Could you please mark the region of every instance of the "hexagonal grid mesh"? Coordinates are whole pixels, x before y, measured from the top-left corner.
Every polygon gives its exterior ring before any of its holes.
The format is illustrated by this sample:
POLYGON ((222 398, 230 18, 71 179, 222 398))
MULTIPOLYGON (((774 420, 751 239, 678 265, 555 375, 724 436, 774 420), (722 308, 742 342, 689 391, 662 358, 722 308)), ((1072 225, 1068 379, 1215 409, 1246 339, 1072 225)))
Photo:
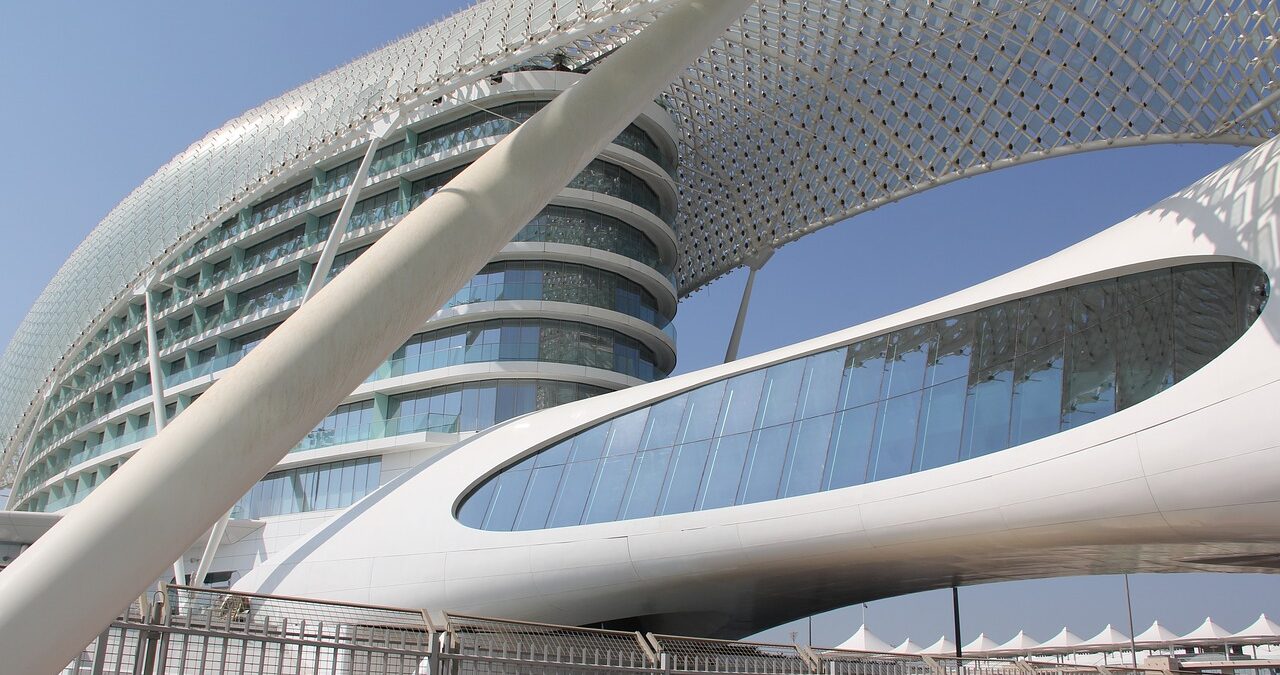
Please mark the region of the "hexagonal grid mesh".
MULTIPOLYGON (((1280 69, 1277 60, 1280 8, 1268 0, 763 0, 661 95, 680 133, 680 291, 687 295, 749 259, 841 219, 957 178, 1044 157, 1120 145, 1188 141, 1256 144, 1277 133, 1280 114, 1280 69)), ((589 62, 622 44, 673 0, 487 0, 380 49, 238 117, 179 154, 126 198, 80 245, 37 300, 0 360, 0 430, 10 447, 22 416, 30 416, 44 382, 101 315, 164 259, 260 193, 333 153, 383 109, 426 104, 452 89, 530 58, 562 48, 577 63, 589 62)), ((13 479, 9 464, 0 485, 13 479)))

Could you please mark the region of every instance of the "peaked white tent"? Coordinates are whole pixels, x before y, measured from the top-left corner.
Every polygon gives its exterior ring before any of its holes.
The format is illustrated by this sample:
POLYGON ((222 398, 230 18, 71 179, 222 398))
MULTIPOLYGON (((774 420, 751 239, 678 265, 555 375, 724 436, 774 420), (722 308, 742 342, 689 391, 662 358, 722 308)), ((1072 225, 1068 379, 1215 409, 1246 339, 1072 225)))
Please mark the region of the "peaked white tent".
POLYGON ((1207 617, 1201 625, 1187 634, 1182 636, 1180 640, 1203 640, 1215 642, 1219 642, 1232 637, 1232 633, 1213 621, 1211 617, 1207 617))
POLYGON ((1268 618, 1265 614, 1261 614, 1255 622, 1232 636, 1235 640, 1246 642, 1280 642, 1280 625, 1268 618))
POLYGON ((891 646, 878 637, 871 633, 864 624, 848 639, 837 647, 838 649, 884 653, 892 651, 891 646))
POLYGON ((1082 639, 1078 636, 1070 631, 1066 626, 1061 631, 1040 645, 1041 650, 1046 649, 1060 650, 1065 652, 1070 651, 1082 644, 1082 639))
POLYGON ((1039 641, 1020 630, 1017 634, 1010 639, 996 648, 998 651, 1023 652, 1034 649, 1042 645, 1039 641))
POLYGON ((1092 638, 1085 643, 1091 647, 1114 646, 1127 646, 1130 641, 1128 636, 1113 628, 1112 624, 1107 624, 1105 628, 1092 638))
POLYGON ((941 636, 938 641, 926 648, 922 649, 919 653, 933 655, 954 655, 956 650, 956 644, 944 636, 941 636))
POLYGON ((1135 637, 1134 640, 1139 643, 1152 644, 1166 644, 1178 641, 1179 636, 1158 623, 1158 621, 1154 621, 1150 627, 1135 637))
POLYGON ((919 654, 924 648, 920 645, 909 638, 908 638, 891 650, 893 653, 906 654, 919 654))
POLYGON ((962 648, 965 654, 975 653, 982 653, 994 651, 1000 648, 1000 645, 985 635, 985 633, 980 633, 976 638, 962 648))

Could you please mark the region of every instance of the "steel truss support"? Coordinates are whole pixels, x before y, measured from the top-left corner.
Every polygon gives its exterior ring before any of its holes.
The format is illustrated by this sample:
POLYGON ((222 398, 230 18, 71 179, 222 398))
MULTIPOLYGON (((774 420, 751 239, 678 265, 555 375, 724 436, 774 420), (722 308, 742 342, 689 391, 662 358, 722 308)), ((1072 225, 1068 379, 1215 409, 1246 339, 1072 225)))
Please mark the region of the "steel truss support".
POLYGON ((753 4, 753 0, 683 0, 481 157, 400 222, 294 314, 0 575, 0 660, 11 672, 40 673, 59 671, 201 532, 208 529, 387 356, 493 256, 667 86, 753 4))
POLYGON ((307 302, 324 286, 339 244, 346 231, 349 220, 367 178, 375 154, 388 133, 395 127, 399 117, 398 111, 375 122, 370 129, 369 145, 337 217, 327 238, 320 257, 303 297, 303 303, 307 302))
POLYGON ((773 252, 771 248, 763 254, 757 257, 748 263, 749 271, 747 280, 743 290, 739 308, 727 348, 724 362, 728 363, 737 359, 741 337, 743 330, 756 274, 772 256, 773 252))

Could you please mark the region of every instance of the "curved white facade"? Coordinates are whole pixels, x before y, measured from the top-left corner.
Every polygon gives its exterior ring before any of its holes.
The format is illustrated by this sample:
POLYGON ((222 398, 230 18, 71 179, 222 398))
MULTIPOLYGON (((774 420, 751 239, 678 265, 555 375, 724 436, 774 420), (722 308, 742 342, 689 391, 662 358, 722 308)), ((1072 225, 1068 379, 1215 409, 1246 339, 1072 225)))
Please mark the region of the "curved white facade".
MULTIPOLYGON (((1180 141, 1258 144, 1278 133, 1275 54, 1280 14, 1270 2, 1210 0, 1194 4, 1139 0, 1130 6, 1002 0, 851 4, 760 1, 662 94, 485 267, 245 496, 212 570, 226 575, 252 570, 239 585, 256 590, 458 610, 577 624, 605 622, 733 636, 850 602, 928 588, 1011 578, 1133 570, 1246 569, 1251 555, 1273 553, 1280 541, 1272 464, 1280 444, 1265 421, 1280 373, 1275 302, 1232 346, 1178 384, 1096 422, 945 466, 797 496, 584 525, 492 531, 464 526, 454 514, 497 472, 580 431, 706 384, 931 321, 1062 288, 1200 262, 1279 275, 1276 141, 1154 208, 1056 256, 946 298, 828 336, 661 383, 677 356, 670 322, 680 296, 815 229, 924 189, 1003 166, 1111 146, 1180 141)), ((525 118, 538 103, 558 95, 673 4, 670 0, 554 3, 489 0, 246 113, 186 150, 117 207, 76 252, 42 295, 0 361, 0 417, 9 508, 54 513, 74 506, 146 443, 160 418, 177 416, 320 286, 525 118)))
POLYGON ((1273 141, 1154 207, 1054 256, 934 302, 834 334, 703 371, 548 410, 498 426, 388 484, 285 553, 266 560, 239 583, 243 589, 374 602, 389 602, 576 624, 630 619, 648 627, 741 635, 803 615, 872 598, 946 586, 1016 578, 1130 571, 1247 570, 1251 556, 1280 549, 1280 502, 1276 502, 1280 441, 1269 412, 1280 390, 1280 305, 1270 302, 1239 341, 1185 380, 1143 402, 1084 426, 953 465, 846 488, 746 505, 598 524, 509 532, 482 531, 461 525, 454 515, 464 496, 499 469, 579 430, 702 384, 914 324, 1065 286, 1188 263, 1243 261, 1258 265, 1273 280, 1280 274, 1280 141, 1273 141))
MULTIPOLYGON (((678 183, 679 293, 687 294, 761 253, 852 215, 961 177, 1050 156, 1116 146, 1166 142, 1259 143, 1277 133, 1276 51, 1280 12, 1273 3, 1251 0, 1208 0, 1192 3, 1137 0, 1131 4, 947 0, 866 3, 765 1, 758 4, 670 86, 661 99, 682 157, 678 183)), ((412 126, 494 89, 493 76, 534 63, 586 66, 610 53, 671 6, 674 0, 487 0, 404 38, 241 115, 192 145, 135 190, 85 239, 38 299, 0 359, 0 432, 6 444, 5 481, 13 480, 23 437, 40 414, 40 400, 68 377, 76 356, 130 302, 134 289, 231 216, 293 183, 300 169, 322 168, 365 142, 368 127, 387 112, 400 111, 399 125, 412 126)))

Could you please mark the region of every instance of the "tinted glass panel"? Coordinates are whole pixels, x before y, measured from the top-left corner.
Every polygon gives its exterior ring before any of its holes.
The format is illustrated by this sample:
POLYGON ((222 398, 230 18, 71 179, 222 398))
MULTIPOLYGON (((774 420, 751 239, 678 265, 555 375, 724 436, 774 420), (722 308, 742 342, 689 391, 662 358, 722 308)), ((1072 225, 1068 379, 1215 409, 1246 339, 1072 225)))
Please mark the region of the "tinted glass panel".
POLYGON ((1029 442, 1088 423, 1144 401, 1198 370, 1230 346, 1256 319, 1267 300, 1269 282, 1254 265, 1215 262, 1158 270, 1057 290, 890 332, 704 385, 584 430, 491 477, 463 502, 458 518, 473 527, 480 517, 494 529, 534 529, 543 521, 554 527, 724 507, 831 490, 935 468, 1029 442), (522 507, 519 519, 502 493, 506 486, 523 486, 522 507), (529 480, 527 461, 546 471, 547 481, 529 480), (552 476, 560 477, 550 498, 552 476))

